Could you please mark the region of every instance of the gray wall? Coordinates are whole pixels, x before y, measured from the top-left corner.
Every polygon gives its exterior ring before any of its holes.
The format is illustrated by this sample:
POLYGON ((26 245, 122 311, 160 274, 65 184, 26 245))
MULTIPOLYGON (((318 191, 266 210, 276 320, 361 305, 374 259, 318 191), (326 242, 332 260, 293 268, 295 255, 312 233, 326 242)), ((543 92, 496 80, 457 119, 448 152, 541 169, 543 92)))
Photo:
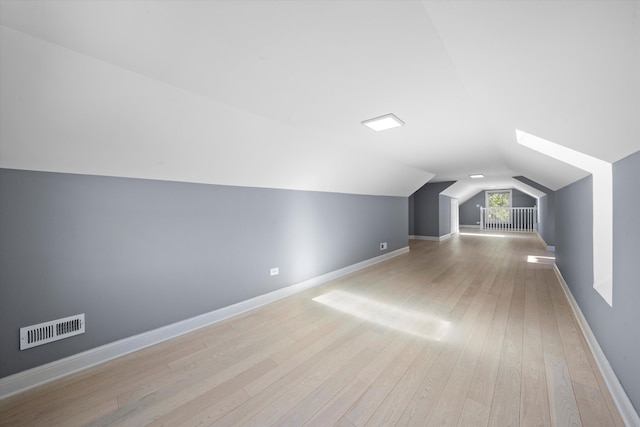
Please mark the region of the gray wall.
POLYGON ((541 236, 548 246, 555 246, 555 192, 552 190, 534 181, 522 176, 514 177, 514 178, 519 180, 534 188, 547 194, 539 199, 539 210, 540 214, 538 231, 541 236))
POLYGON ((465 202, 459 205, 459 219, 460 225, 479 225, 480 213, 480 209, 476 205, 485 206, 485 192, 481 191, 465 202))
MULTIPOLYGON (((455 182, 427 183, 412 195, 414 208, 413 215, 414 228, 412 235, 423 236, 439 237, 450 232, 441 233, 441 216, 444 217, 444 212, 442 209, 450 209, 449 199, 447 196, 447 207, 441 208, 441 203, 440 193, 455 182)), ((450 217, 446 220, 450 223, 450 217)))
MULTIPOLYGON (((479 225, 479 220, 480 212, 477 206, 478 205, 485 207, 485 191, 483 190, 472 197, 462 204, 460 205, 459 212, 461 225, 479 225)), ((532 207, 536 205, 536 199, 516 189, 511 189, 512 193, 512 207, 532 207)))
POLYGON ((407 246, 408 214, 407 198, 371 196, 235 187, 11 170, 0 170, 0 347, 0 373, 2 377, 89 349, 238 302, 380 255, 379 242, 388 242, 388 252, 407 246), (86 334, 22 351, 18 349, 19 327, 86 312, 86 334), (269 277, 270 267, 280 267, 280 276, 269 277))
POLYGON ((449 234, 451 231, 451 197, 443 195, 439 195, 439 232, 438 236, 443 236, 449 234))
POLYGON ((600 333, 607 349, 609 349, 607 355, 622 382, 634 405, 636 411, 640 413, 640 369, 638 368, 640 359, 640 334, 638 330, 640 323, 640 311, 638 307, 640 300, 640 229, 638 225, 638 212, 640 212, 640 151, 615 163, 613 167, 614 238, 613 259, 613 278, 614 288, 613 293, 614 313, 606 330, 600 333))
POLYGON ((592 178, 588 177, 556 192, 556 262, 605 354, 636 410, 640 412, 640 370, 637 365, 640 358, 640 341, 638 337, 640 288, 638 279, 640 275, 640 229, 637 224, 637 213, 640 209, 640 152, 616 162, 613 166, 613 201, 614 205, 613 254, 613 307, 609 306, 593 288, 592 178))
POLYGON ((536 206, 536 199, 516 189, 512 189, 512 207, 532 207, 536 206))
POLYGON ((412 194, 408 199, 409 224, 409 235, 414 235, 415 233, 415 229, 414 210, 415 212, 414 205, 414 195, 412 194))

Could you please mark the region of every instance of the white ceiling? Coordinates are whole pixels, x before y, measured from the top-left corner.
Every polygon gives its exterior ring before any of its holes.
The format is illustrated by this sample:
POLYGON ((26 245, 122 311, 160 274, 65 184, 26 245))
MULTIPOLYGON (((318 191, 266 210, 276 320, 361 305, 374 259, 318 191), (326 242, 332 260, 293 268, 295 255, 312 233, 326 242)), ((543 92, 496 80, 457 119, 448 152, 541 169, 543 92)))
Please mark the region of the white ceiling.
POLYGON ((462 180, 472 173, 483 173, 502 188, 516 175, 523 175, 555 190, 587 174, 515 143, 516 128, 610 162, 640 150, 640 1, 513 2, 321 1, 17 1, 1 1, 0 20, 2 26, 0 58, 0 163, 1 167, 236 185, 407 196, 429 180, 462 180), (391 112, 406 122, 406 126, 378 133, 361 126, 360 121, 391 112))

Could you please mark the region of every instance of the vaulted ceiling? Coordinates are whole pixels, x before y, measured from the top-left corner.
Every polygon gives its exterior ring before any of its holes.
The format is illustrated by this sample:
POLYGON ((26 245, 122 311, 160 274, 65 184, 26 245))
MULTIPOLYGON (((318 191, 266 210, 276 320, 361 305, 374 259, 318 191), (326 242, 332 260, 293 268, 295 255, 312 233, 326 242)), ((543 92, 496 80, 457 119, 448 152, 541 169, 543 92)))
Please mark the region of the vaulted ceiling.
POLYGON ((516 128, 612 163, 640 149, 640 2, 634 1, 297 1, 2 1, 0 12, 0 167, 234 185, 407 196, 429 180, 466 182, 470 173, 484 173, 495 186, 520 174, 556 190, 587 174, 516 143, 516 128), (407 125, 377 133, 359 124, 362 120, 392 112, 407 125))

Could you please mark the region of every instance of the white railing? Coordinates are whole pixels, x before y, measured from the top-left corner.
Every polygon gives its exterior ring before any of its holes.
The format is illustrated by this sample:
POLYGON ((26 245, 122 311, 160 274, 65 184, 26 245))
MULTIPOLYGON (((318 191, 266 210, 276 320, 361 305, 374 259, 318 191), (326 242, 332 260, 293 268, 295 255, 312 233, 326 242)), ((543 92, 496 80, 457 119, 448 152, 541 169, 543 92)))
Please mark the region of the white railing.
POLYGON ((480 207, 480 228, 484 230, 517 231, 534 232, 537 221, 537 208, 533 207, 519 208, 495 207, 488 208, 480 207))

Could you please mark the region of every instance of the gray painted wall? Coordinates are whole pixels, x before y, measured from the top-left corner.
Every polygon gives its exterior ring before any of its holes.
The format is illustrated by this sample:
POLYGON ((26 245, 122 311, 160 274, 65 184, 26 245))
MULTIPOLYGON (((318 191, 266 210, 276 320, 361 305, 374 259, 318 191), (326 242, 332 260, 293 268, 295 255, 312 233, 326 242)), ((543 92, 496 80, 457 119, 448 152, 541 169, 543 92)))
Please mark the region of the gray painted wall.
POLYGON ((479 225, 480 211, 479 207, 476 205, 485 206, 485 192, 481 191, 465 202, 459 205, 459 209, 460 225, 479 225))
MULTIPOLYGON (((414 229, 412 234, 420 236, 425 236, 438 237, 448 233, 441 234, 440 220, 441 220, 440 193, 455 182, 451 181, 449 182, 427 183, 412 195, 414 211, 413 215, 414 229)), ((450 209, 450 204, 448 207, 443 209, 450 209)), ((448 220, 450 224, 450 217, 448 220)))
POLYGON ((516 189, 512 189, 512 207, 532 207, 536 206, 536 199, 516 189))
MULTIPOLYGON (((479 218, 480 212, 477 206, 478 205, 485 207, 485 191, 483 190, 475 195, 464 203, 460 205, 460 225, 479 225, 479 218)), ((536 205, 536 199, 516 189, 512 189, 512 207, 532 207, 536 205)))
POLYGON ((540 215, 538 232, 546 243, 550 246, 555 246, 555 192, 552 190, 534 181, 522 176, 514 177, 524 183, 547 194, 539 199, 539 209, 540 215))
POLYGON ((614 288, 613 293, 614 313, 610 321, 610 325, 603 338, 606 348, 610 349, 607 355, 632 400, 636 411, 640 413, 640 369, 638 368, 640 359, 640 334, 638 330, 640 323, 640 311, 638 307, 640 300, 640 227, 638 227, 638 212, 640 212, 640 151, 615 163, 613 167, 614 238, 613 259, 613 278, 614 288))
POLYGON ((439 232, 438 236, 443 236, 451 233, 451 197, 443 195, 439 195, 439 232))
POLYGON ((409 235, 415 235, 415 229, 414 210, 415 212, 414 203, 414 195, 411 195, 408 199, 409 224, 409 235))
POLYGON ((640 358, 640 341, 638 337, 640 289, 638 278, 640 274, 640 229, 637 224, 637 213, 640 209, 640 151, 613 164, 613 201, 614 205, 613 230, 613 307, 609 306, 593 288, 592 178, 589 177, 556 191, 556 262, 605 354, 636 410, 640 412, 640 370, 637 365, 640 358))
POLYGON ((0 322, 0 377, 5 376, 108 343, 232 304, 380 255, 379 242, 388 242, 388 252, 407 246, 408 214, 407 198, 235 187, 11 170, 0 170, 0 322), (86 334, 22 351, 18 349, 19 327, 86 312, 86 334), (280 267, 280 276, 269 277, 270 267, 280 267))

